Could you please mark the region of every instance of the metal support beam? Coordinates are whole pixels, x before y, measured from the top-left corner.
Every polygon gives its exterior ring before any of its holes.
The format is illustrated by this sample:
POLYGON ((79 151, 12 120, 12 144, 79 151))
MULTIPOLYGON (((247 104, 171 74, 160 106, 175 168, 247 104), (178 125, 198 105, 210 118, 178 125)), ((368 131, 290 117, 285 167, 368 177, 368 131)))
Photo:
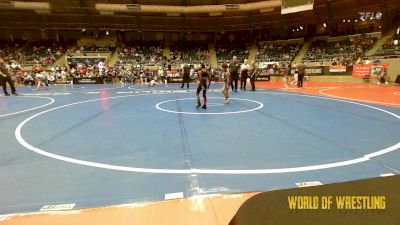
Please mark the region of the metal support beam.
POLYGON ((334 20, 332 12, 332 4, 331 0, 326 0, 327 13, 328 17, 327 16, 328 20, 326 22, 327 27, 326 28, 330 36, 331 35, 333 34, 333 27, 334 23, 333 20, 334 20))
POLYGON ((88 6, 86 4, 84 0, 80 0, 80 10, 84 12, 85 18, 87 19, 89 26, 93 26, 93 21, 88 9, 88 6))

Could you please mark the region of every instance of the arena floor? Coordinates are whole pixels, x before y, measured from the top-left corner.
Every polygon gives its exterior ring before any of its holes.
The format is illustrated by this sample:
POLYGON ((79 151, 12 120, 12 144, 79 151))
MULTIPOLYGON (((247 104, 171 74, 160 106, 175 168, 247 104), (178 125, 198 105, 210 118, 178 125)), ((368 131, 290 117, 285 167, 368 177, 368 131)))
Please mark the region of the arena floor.
POLYGON ((209 94, 208 110, 195 109, 195 83, 188 89, 181 89, 178 84, 150 88, 146 86, 86 85, 65 85, 51 86, 48 90, 34 91, 26 86, 16 89, 20 96, 0 97, 1 150, 0 165, 0 215, 39 211, 44 205, 61 204, 76 204, 75 208, 89 208, 140 202, 160 201, 165 199, 224 193, 253 192, 297 187, 296 183, 318 181, 324 184, 397 174, 400 169, 400 87, 359 84, 321 83, 307 82, 304 89, 291 88, 282 90, 282 83, 257 83, 257 92, 230 93, 233 101, 225 106, 220 90, 222 84, 212 84, 209 94))

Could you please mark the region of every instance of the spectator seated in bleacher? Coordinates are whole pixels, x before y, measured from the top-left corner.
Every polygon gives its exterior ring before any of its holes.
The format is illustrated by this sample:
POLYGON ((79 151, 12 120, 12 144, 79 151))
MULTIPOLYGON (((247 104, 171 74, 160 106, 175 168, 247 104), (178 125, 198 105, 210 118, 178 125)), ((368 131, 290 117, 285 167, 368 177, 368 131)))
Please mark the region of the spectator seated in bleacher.
POLYGON ((298 43, 290 44, 286 44, 270 42, 259 42, 258 45, 258 51, 256 57, 256 62, 274 62, 289 61, 293 61, 295 57, 300 49, 300 45, 298 43))
POLYGON ((377 51, 375 54, 376 55, 400 55, 400 35, 396 34, 393 37, 387 40, 386 41, 377 51))
POLYGON ((101 52, 113 52, 115 49, 115 47, 111 47, 107 46, 103 47, 97 47, 94 45, 90 45, 92 46, 81 46, 79 49, 81 53, 85 53, 94 52, 94 53, 101 52))
POLYGON ((189 42, 181 43, 182 42, 174 43, 170 43, 170 57, 171 67, 175 69, 181 69, 181 64, 185 63, 194 64, 203 64, 208 65, 210 64, 208 46, 206 42, 197 41, 199 42, 191 41, 193 42, 189 42))
POLYGON ((318 41, 314 42, 308 51, 305 55, 303 59, 308 60, 332 60, 342 58, 339 62, 346 62, 350 61, 353 62, 364 55, 366 50, 372 47, 373 43, 376 41, 376 38, 372 38, 363 35, 356 37, 348 38, 342 41, 333 42, 323 41, 318 41))
POLYGON ((15 67, 39 65, 44 66, 52 65, 55 61, 63 55, 65 47, 61 45, 55 43, 44 41, 40 42, 36 42, 26 43, 22 44, 16 43, 9 44, 2 46, 0 52, 4 55, 6 60, 12 61, 12 66, 15 67))
POLYGON ((142 65, 161 65, 163 61, 163 44, 160 42, 146 42, 131 42, 126 44, 122 46, 122 51, 118 52, 118 56, 117 65, 127 65, 131 64, 142 65))
POLYGON ((233 56, 237 56, 239 62, 243 62, 244 59, 247 59, 249 54, 248 46, 249 45, 242 42, 221 42, 216 44, 216 52, 218 63, 218 64, 222 64, 228 61, 232 61, 233 56))

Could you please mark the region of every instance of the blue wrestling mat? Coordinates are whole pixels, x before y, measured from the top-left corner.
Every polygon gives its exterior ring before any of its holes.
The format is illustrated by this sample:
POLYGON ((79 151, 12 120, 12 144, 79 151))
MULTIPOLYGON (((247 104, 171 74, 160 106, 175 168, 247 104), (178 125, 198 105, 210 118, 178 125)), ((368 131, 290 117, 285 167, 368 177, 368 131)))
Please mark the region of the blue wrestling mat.
POLYGON ((43 205, 75 203, 77 208, 97 207, 118 204, 164 200, 171 192, 186 197, 206 194, 248 192, 297 187, 299 183, 316 182, 324 184, 383 176, 387 174, 398 174, 400 169, 400 108, 380 106, 317 96, 262 89, 255 92, 230 93, 232 100, 226 105, 220 91, 223 85, 214 83, 208 93, 208 109, 196 109, 195 83, 188 89, 181 89, 179 84, 165 87, 98 85, 52 86, 47 90, 34 91, 26 86, 17 90, 21 96, 0 97, 0 132, 2 143, 0 147, 0 214, 38 211, 43 205))

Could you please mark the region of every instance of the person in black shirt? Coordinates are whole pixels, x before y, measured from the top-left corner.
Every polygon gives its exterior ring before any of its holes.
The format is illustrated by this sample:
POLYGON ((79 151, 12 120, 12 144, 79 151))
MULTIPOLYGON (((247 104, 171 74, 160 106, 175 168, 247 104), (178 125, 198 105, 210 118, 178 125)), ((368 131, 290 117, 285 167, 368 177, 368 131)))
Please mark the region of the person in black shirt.
MULTIPOLYGON (((207 83, 207 79, 210 80, 211 80, 211 76, 210 75, 205 68, 205 66, 206 65, 202 64, 200 69, 198 72, 199 80, 199 84, 196 92, 197 102, 197 108, 201 106, 200 96, 200 92, 203 91, 203 95, 204 103, 202 107, 204 109, 208 108, 207 107, 207 99, 206 95, 207 83)), ((208 86, 209 88, 209 85, 208 86)))
POLYGON ((250 74, 250 80, 252 88, 251 91, 255 91, 255 81, 258 71, 258 69, 256 64, 253 60, 252 62, 250 74))
POLYGON ((13 95, 17 95, 16 90, 8 70, 6 67, 4 60, 0 58, 0 82, 2 86, 3 90, 5 96, 9 96, 8 92, 7 91, 7 86, 6 88, 7 83, 9 83, 13 95))
POLYGON ((187 83, 187 88, 189 88, 190 74, 190 65, 186 63, 185 63, 183 67, 183 72, 182 70, 183 76, 181 88, 183 88, 185 83, 187 83))
POLYGON ((233 92, 233 89, 236 93, 237 91, 238 82, 239 76, 239 70, 240 66, 238 62, 237 61, 237 57, 235 56, 234 55, 233 60, 229 67, 229 71, 231 75, 232 80, 231 82, 231 86, 233 92))
POLYGON ((306 64, 305 66, 303 59, 297 66, 299 76, 298 74, 298 86, 299 88, 303 87, 303 79, 306 74, 306 64))

